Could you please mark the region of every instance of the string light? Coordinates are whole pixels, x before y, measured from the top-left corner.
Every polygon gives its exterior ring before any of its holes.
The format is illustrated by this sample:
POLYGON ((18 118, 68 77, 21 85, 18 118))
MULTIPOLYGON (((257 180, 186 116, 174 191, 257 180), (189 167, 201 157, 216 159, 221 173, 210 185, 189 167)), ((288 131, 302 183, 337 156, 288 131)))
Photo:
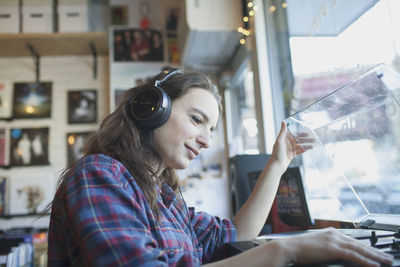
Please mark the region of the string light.
POLYGON ((244 45, 246 43, 246 39, 249 35, 250 36, 249 24, 249 17, 253 17, 255 14, 256 9, 257 11, 257 7, 252 0, 246 3, 248 4, 243 6, 246 10, 245 12, 244 10, 244 15, 242 19, 244 23, 244 27, 238 27, 237 31, 242 35, 241 39, 240 40, 240 44, 244 45))
MULTIPOLYGON (((242 19, 244 23, 244 27, 238 27, 237 31, 242 35, 241 39, 240 40, 240 44, 244 45, 246 42, 246 38, 251 35, 249 28, 249 17, 253 17, 258 8, 254 3, 253 0, 248 0, 247 5, 243 3, 243 8, 247 11, 243 11, 244 15, 242 19)), ((277 7, 277 6, 273 4, 269 7, 269 11, 272 13, 276 11, 277 7)), ((282 8, 287 8, 288 4, 287 5, 287 0, 282 0, 282 5, 281 3, 282 8)))

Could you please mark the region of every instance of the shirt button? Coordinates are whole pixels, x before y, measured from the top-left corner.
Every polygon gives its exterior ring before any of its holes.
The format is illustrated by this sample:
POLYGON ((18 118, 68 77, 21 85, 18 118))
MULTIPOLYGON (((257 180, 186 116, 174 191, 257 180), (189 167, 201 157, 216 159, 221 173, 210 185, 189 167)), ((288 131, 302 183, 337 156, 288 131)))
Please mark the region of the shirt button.
POLYGON ((171 252, 168 252, 168 258, 170 258, 170 259, 174 257, 175 253, 173 251, 169 251, 171 252))

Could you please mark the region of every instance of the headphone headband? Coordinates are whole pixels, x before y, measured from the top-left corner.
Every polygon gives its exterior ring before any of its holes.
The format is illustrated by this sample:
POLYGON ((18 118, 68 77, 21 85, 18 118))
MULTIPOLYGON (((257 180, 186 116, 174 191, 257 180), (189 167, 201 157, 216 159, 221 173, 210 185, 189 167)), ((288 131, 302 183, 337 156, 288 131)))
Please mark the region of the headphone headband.
POLYGON ((166 70, 162 71, 162 73, 164 76, 159 79, 155 81, 155 87, 157 87, 157 88, 163 83, 169 79, 173 76, 177 74, 181 74, 183 73, 182 71, 178 69, 173 69, 175 70, 166 70))

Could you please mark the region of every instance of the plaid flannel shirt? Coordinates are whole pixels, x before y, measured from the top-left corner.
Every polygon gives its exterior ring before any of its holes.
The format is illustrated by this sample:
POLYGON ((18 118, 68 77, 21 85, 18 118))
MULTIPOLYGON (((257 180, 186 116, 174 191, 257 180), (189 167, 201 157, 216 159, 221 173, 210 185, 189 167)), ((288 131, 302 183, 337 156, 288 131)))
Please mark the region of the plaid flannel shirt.
POLYGON ((49 228, 48 261, 49 266, 182 266, 197 266, 212 259, 224 243, 236 241, 236 231, 230 219, 220 219, 203 212, 195 212, 193 208, 186 209, 181 200, 165 182, 158 190, 157 204, 160 210, 160 220, 156 218, 149 205, 142 191, 132 176, 122 164, 113 158, 100 154, 86 156, 80 160, 64 187, 57 191, 52 209, 49 228))

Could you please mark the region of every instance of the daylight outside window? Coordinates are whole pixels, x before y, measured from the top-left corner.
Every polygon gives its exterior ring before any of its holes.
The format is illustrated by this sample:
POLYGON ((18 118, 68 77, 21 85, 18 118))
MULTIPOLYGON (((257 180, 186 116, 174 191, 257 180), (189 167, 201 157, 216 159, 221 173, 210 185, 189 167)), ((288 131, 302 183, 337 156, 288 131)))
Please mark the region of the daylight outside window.
MULTIPOLYGON (((297 35, 291 31, 290 26, 295 25, 293 14, 290 10, 291 4, 295 5, 297 1, 287 1, 287 14, 289 23, 291 60, 295 82, 291 104, 291 113, 305 111, 306 107, 327 96, 339 88, 358 78, 368 70, 373 68, 382 62, 395 72, 400 72, 400 31, 396 26, 400 25, 400 19, 397 15, 400 11, 400 1, 389 0, 364 1, 364 6, 356 7, 349 7, 354 2, 344 1, 302 1, 302 5, 315 5, 308 10, 313 10, 310 23, 305 26, 307 34, 297 35), (356 10, 354 19, 344 26, 343 22, 333 19, 337 13, 341 12, 340 8, 347 4, 349 10, 356 10), (319 27, 335 29, 344 28, 341 32, 325 34, 319 32, 319 27)), ((368 203, 381 203, 385 201, 400 202, 397 196, 400 192, 400 181, 395 163, 399 166, 399 155, 393 151, 393 146, 398 146, 400 124, 390 123, 390 130, 394 140, 378 144, 387 144, 377 148, 375 143, 361 137, 344 138, 338 141, 326 140, 324 149, 327 154, 331 153, 331 162, 346 172, 346 182, 350 182, 350 186, 337 186, 330 194, 326 194, 326 187, 327 183, 322 176, 305 175, 311 215, 316 218, 353 221, 363 215, 365 209, 367 213, 379 213, 400 214, 400 208, 395 204, 386 206, 387 210, 380 210, 368 203), (377 150, 380 156, 385 155, 393 161, 393 172, 386 168, 386 177, 390 177, 391 188, 382 185, 382 180, 373 175, 382 172, 381 162, 376 159, 377 150), (345 199, 349 200, 351 208, 343 208, 341 205, 345 199), (358 151, 359 158, 348 158, 352 151, 358 151), (360 208, 358 200, 362 200, 364 207, 360 208), (362 169, 360 173, 353 172, 362 169)), ((307 112, 307 120, 315 122, 329 119, 322 117, 333 115, 322 112, 307 112)), ((305 171, 312 171, 315 163, 303 156, 305 171)), ((390 107, 383 106, 382 114, 373 113, 376 119, 387 117, 390 107)), ((363 123, 348 117, 347 122, 349 127, 359 127, 363 123)), ((382 138, 386 136, 381 124, 382 138)), ((330 130, 334 129, 335 124, 330 125, 330 130)), ((326 171, 333 171, 326 166, 326 171)), ((353 1, 359 3, 363 1, 353 1)))

